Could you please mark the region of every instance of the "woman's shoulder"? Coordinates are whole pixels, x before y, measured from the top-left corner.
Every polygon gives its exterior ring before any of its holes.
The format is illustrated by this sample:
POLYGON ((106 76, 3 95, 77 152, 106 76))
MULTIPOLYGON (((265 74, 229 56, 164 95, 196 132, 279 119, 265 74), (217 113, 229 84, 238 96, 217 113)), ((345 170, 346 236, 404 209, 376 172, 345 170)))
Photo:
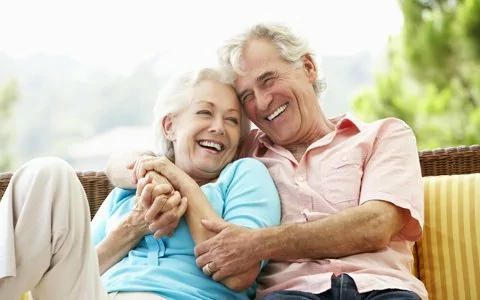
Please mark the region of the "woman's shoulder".
POLYGON ((263 163, 256 159, 248 157, 244 157, 246 158, 241 158, 234 161, 228 165, 226 166, 234 170, 251 171, 263 170, 267 171, 267 170, 263 163))
POLYGON ((270 177, 268 170, 263 163, 256 159, 252 158, 241 158, 232 162, 226 166, 220 175, 218 181, 224 183, 228 186, 234 182, 242 181, 243 182, 247 182, 253 180, 262 180, 270 177))

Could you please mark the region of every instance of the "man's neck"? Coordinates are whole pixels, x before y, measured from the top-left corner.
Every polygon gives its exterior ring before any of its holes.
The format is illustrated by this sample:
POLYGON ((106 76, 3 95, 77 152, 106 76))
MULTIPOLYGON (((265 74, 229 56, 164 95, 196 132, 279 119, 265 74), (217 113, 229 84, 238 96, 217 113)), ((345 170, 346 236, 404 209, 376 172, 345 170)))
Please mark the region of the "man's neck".
POLYGON ((303 140, 300 140, 292 145, 284 146, 286 149, 290 151, 297 161, 301 161, 300 160, 310 145, 322 138, 331 132, 335 130, 335 125, 326 119, 325 122, 320 123, 313 127, 311 131, 307 134, 303 140))

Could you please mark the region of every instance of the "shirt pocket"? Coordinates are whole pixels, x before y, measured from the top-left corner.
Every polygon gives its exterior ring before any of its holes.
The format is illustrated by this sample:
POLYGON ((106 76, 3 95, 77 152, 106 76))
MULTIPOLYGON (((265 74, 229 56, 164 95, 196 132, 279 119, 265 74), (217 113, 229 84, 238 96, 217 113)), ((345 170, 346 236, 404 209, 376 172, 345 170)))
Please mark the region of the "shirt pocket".
POLYGON ((345 152, 337 153, 329 158, 322 162, 323 177, 321 175, 323 188, 326 200, 337 208, 342 209, 357 205, 360 192, 362 176, 363 176, 363 157, 361 151, 347 151, 345 152))

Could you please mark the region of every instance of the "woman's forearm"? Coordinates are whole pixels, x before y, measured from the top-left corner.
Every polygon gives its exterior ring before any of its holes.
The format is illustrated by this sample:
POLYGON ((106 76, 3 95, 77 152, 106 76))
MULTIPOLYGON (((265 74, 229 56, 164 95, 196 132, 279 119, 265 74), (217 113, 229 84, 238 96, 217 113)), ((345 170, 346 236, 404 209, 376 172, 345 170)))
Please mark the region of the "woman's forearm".
POLYGON ((108 234, 96 247, 97 257, 98 257, 100 273, 101 275, 105 272, 111 267, 127 255, 129 251, 135 247, 140 241, 143 236, 136 232, 137 229, 123 225, 119 225, 121 226, 108 234))
POLYGON ((198 185, 194 184, 189 184, 189 185, 180 189, 180 193, 187 198, 188 204, 185 216, 192 238, 196 244, 204 241, 215 235, 215 233, 209 231, 201 224, 201 220, 205 219, 217 221, 223 221, 223 219, 216 213, 205 195, 198 185))
MULTIPOLYGON (((201 223, 202 218, 215 221, 223 221, 223 219, 216 213, 203 192, 198 185, 191 184, 181 190, 182 195, 188 198, 188 207, 185 216, 188 226, 195 244, 197 244, 210 238, 216 235, 216 233, 207 230, 201 223)), ((222 284, 235 291, 241 292, 251 286, 260 272, 260 263, 241 274, 229 277, 221 281, 222 284)))
MULTIPOLYGON (((172 176, 168 178, 176 190, 178 190, 182 196, 187 198, 188 204, 187 209, 184 216, 193 240, 195 244, 202 242, 216 235, 217 234, 208 230, 201 224, 201 219, 206 219, 214 221, 223 221, 222 217, 217 214, 198 184, 191 178, 186 176, 185 176, 172 176)), ((235 291, 242 291, 251 286, 254 282, 260 271, 260 263, 241 274, 227 278, 221 281, 222 284, 235 291)))

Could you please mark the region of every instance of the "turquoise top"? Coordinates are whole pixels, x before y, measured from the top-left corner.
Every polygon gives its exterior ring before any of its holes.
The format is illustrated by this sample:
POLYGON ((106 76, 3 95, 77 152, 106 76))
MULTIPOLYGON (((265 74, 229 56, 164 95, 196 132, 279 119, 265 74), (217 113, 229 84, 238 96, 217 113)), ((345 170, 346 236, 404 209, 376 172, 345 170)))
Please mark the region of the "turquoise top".
MULTIPOLYGON (((135 248, 129 251, 128 255, 104 273, 101 278, 107 292, 153 292, 169 299, 247 299, 254 296, 255 286, 238 293, 233 291, 205 275, 196 264, 193 250, 195 246, 184 218, 182 218, 172 237, 163 237, 157 240, 153 238, 153 234, 146 235, 135 248)), ((260 162, 251 158, 244 158, 234 161, 226 166, 215 183, 204 184, 201 188, 218 215, 228 222, 253 229, 279 225, 280 221, 280 200, 273 181, 264 165, 260 162)), ((128 214, 132 208, 135 201, 135 190, 127 190, 115 188, 110 194, 99 209, 92 222, 92 230, 93 240, 95 245, 102 241, 110 230, 116 227, 120 220, 128 214)))

